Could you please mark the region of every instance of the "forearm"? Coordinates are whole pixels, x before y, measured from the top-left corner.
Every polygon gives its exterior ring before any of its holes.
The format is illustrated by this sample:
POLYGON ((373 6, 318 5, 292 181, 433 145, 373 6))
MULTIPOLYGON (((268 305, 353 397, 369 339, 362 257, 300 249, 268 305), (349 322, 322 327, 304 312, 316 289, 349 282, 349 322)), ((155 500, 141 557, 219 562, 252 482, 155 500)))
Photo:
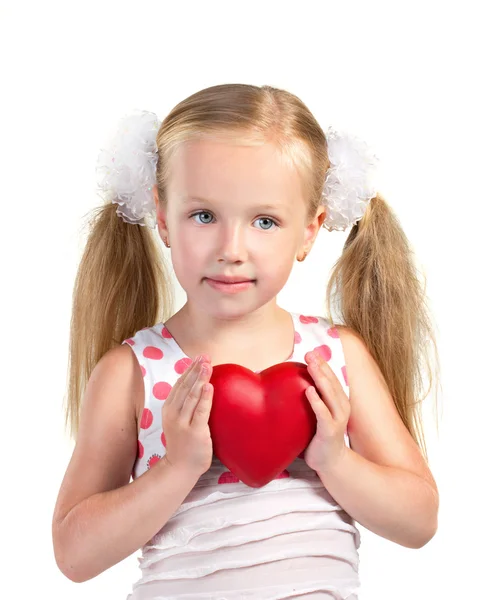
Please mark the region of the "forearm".
POLYGON ((343 456, 322 473, 318 473, 324 485, 336 502, 356 521, 366 528, 387 539, 409 548, 420 548, 432 538, 437 529, 438 507, 439 502, 438 493, 428 482, 413 473, 401 469, 383 466, 371 462, 347 447, 343 456))
POLYGON ((127 557, 140 548, 161 529, 181 504, 195 484, 197 480, 193 475, 175 469, 163 458, 136 480, 120 488, 93 495, 73 507, 60 523, 54 523, 53 530, 54 547, 57 563, 62 572, 70 579, 77 582, 89 580, 127 557))

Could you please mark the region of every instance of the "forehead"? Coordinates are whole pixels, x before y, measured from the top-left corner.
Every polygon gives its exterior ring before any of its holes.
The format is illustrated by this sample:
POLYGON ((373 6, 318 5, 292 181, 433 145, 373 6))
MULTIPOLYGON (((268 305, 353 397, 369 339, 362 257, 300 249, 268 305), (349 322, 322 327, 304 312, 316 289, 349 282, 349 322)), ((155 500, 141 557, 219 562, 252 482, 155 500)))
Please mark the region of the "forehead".
POLYGON ((284 158, 273 144, 268 143, 258 146, 243 146, 230 142, 212 139, 191 141, 182 144, 173 159, 170 189, 174 196, 184 199, 191 197, 222 200, 227 199, 242 202, 265 202, 288 205, 292 202, 302 201, 301 184, 298 171, 284 158))

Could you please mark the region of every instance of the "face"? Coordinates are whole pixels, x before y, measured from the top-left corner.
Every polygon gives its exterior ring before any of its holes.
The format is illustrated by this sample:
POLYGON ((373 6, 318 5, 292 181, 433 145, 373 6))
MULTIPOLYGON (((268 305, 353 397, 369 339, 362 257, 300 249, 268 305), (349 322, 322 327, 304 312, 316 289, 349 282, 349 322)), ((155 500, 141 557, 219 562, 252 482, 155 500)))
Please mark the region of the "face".
POLYGON ((288 279, 297 254, 310 249, 325 216, 322 206, 312 223, 307 223, 307 206, 302 196, 298 172, 285 164, 272 144, 256 147, 237 146, 223 141, 199 140, 184 144, 173 159, 172 176, 167 192, 168 200, 165 213, 159 206, 156 187, 154 188, 159 230, 162 237, 167 237, 171 248, 173 269, 190 303, 214 317, 223 318, 236 317, 253 311, 273 301, 288 279), (239 278, 247 282, 238 284, 215 283, 221 277, 239 278))

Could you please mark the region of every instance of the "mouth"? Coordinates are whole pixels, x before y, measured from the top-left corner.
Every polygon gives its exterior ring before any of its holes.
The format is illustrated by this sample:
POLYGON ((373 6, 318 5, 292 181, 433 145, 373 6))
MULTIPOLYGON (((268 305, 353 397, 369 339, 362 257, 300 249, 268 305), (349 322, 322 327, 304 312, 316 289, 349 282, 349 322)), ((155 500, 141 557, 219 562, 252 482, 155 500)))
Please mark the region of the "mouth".
POLYGON ((250 288, 257 280, 241 280, 243 279, 235 280, 220 280, 208 278, 205 278, 205 281, 213 288, 217 290, 229 293, 234 293, 246 290, 250 288))
POLYGON ((250 279, 235 277, 234 278, 219 276, 221 277, 213 278, 205 278, 219 283, 225 283, 229 284, 242 283, 251 282, 255 280, 250 279))

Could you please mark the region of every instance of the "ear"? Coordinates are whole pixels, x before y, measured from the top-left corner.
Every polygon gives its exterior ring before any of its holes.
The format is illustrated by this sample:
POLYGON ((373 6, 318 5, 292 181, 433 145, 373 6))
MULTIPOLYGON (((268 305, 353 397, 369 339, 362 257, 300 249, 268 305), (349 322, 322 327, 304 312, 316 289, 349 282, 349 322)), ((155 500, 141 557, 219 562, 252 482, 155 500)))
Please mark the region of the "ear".
POLYGON ((326 206, 320 205, 317 210, 315 215, 306 227, 305 229, 304 240, 302 248, 307 255, 310 251, 314 243, 320 229, 326 217, 326 206))
POLYGON ((156 207, 156 212, 158 228, 161 238, 164 240, 168 239, 168 232, 166 222, 166 210, 160 205, 158 193, 157 184, 153 185, 153 194, 154 200, 156 207))

